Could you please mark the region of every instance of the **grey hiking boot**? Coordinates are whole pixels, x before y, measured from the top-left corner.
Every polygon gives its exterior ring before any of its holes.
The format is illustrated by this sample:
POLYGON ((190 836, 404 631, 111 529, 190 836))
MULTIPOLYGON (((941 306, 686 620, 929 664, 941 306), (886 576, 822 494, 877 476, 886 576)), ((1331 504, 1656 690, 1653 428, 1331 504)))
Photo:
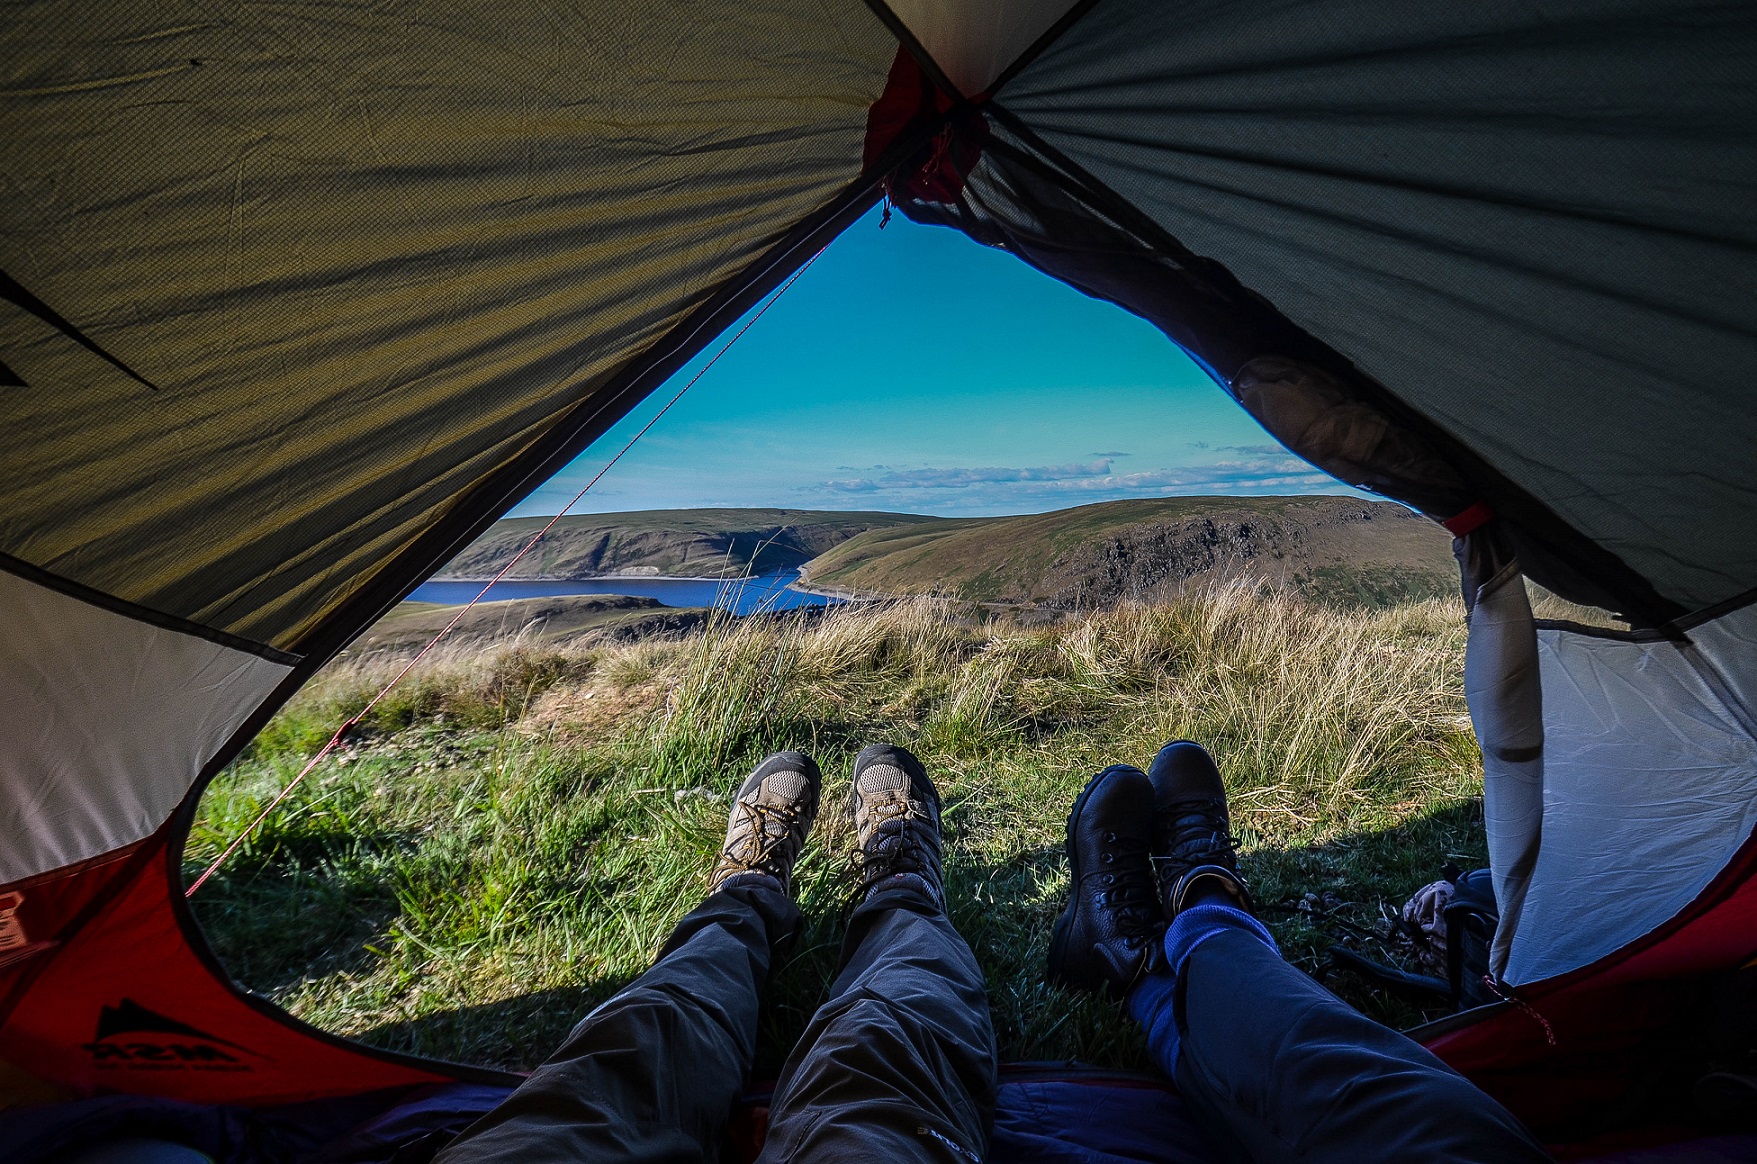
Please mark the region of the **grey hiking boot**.
POLYGON ((1231 833, 1224 782, 1210 754, 1198 744, 1181 740, 1166 744, 1155 757, 1148 773, 1154 796, 1155 836, 1153 861, 1163 909, 1168 920, 1188 905, 1217 891, 1248 912, 1254 912, 1254 905, 1235 858, 1239 842, 1231 833))
POLYGON ((941 800, 921 761, 905 749, 883 744, 866 747, 855 760, 851 801, 856 829, 858 888, 863 896, 895 878, 918 878, 938 904, 944 904, 940 825, 941 800))
POLYGON ((1165 926, 1149 855, 1154 835, 1154 793, 1148 775, 1130 765, 1113 765, 1094 775, 1076 801, 1068 817, 1066 847, 1072 882, 1067 906, 1055 924, 1048 956, 1049 979, 1072 988, 1094 992, 1107 987, 1121 995, 1142 972, 1163 964, 1162 942, 1165 926))
POLYGON ((796 751, 784 751, 767 756, 743 783, 734 799, 725 842, 709 878, 709 893, 719 889, 731 878, 747 875, 765 875, 778 881, 783 891, 791 893, 793 870, 818 811, 822 780, 820 770, 810 757, 796 751))

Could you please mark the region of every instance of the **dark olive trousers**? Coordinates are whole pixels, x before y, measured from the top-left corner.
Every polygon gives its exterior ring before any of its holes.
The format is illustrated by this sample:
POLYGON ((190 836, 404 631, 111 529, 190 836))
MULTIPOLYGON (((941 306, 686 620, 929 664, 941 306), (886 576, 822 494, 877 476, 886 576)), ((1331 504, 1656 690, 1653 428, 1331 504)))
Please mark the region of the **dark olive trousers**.
MULTIPOLYGON (((689 1162, 716 1160, 732 1106, 747 1082, 756 1040, 759 999, 776 949, 795 934, 801 918, 792 900, 774 889, 739 885, 711 895, 678 925, 651 970, 580 1021, 559 1050, 501 1105, 463 1133, 437 1158, 444 1164, 489 1161, 526 1164, 586 1161, 689 1162)), ((834 985, 786 1064, 773 1101, 763 1162, 797 1160, 976 1161, 985 1153, 997 1076, 995 1040, 981 973, 969 948, 937 906, 913 888, 878 893, 853 913, 834 985)))

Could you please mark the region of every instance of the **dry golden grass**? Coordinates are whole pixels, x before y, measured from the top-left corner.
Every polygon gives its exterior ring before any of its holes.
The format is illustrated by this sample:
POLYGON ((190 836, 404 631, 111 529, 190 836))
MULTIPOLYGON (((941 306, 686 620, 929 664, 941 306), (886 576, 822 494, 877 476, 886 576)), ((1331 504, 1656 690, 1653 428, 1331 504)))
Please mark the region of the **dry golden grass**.
MULTIPOLYGON (((813 925, 772 986, 763 1062, 778 1063, 832 969, 846 891, 846 770, 856 750, 877 739, 908 745, 928 763, 947 801, 950 909, 986 968, 1004 1056, 1140 1064, 1139 1040, 1110 1004, 1073 999, 1042 982, 1041 961, 1067 882, 1060 850, 1064 814, 1088 775, 1112 761, 1144 764, 1165 739, 1195 738, 1214 750, 1228 779, 1248 871, 1290 958, 1315 970, 1339 920, 1365 931, 1448 861, 1480 862, 1480 763, 1461 698, 1463 615, 1457 604, 1431 600, 1380 612, 1346 612, 1234 587, 1155 606, 1125 606, 1048 627, 1019 627, 931 598, 839 609, 818 617, 724 619, 685 639, 571 650, 517 642, 436 652, 368 719, 366 734, 277 811, 229 869, 195 899, 198 914, 227 965, 310 1021, 398 1049, 509 1064, 537 1062, 583 1010, 639 973, 701 889, 733 788, 765 752, 794 746, 816 754, 828 777, 827 807, 799 873, 800 894, 813 925), (1330 917, 1301 905, 1312 892, 1330 917)), ((189 849, 192 866, 217 851, 322 740, 403 662, 371 655, 334 664, 303 692, 207 797, 189 849)), ((1379 1016, 1409 1022, 1416 1013, 1358 992, 1350 996, 1379 1016)))

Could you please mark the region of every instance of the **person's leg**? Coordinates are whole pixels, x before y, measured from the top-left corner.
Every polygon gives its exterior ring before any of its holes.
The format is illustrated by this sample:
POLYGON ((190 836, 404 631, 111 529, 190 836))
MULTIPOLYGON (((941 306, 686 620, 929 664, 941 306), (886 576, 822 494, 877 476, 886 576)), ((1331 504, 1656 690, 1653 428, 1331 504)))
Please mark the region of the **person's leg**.
POLYGON ((1414 1041, 1364 1016, 1283 960, 1260 922, 1234 905, 1211 901, 1185 908, 1173 921, 1165 945, 1174 971, 1147 976, 1129 993, 1129 1009, 1148 1032, 1151 1051, 1223 1149, 1238 1160, 1358 1163, 1369 1160, 1488 1162, 1546 1161, 1550 1158, 1525 1128, 1505 1109, 1414 1041))
POLYGON ((738 793, 725 847, 710 879, 711 893, 677 926, 651 970, 581 1020, 555 1054, 505 1101, 460 1135, 436 1158, 443 1164, 503 1161, 530 1164, 584 1160, 691 1162, 717 1160, 725 1123, 750 1067, 756 1036, 759 998, 775 951, 796 934, 801 917, 788 892, 791 870, 816 811, 820 778, 812 761, 797 753, 781 753, 764 761, 738 793))
POLYGON ((980 967, 944 912, 939 855, 939 799, 918 760, 899 748, 868 748, 855 764, 855 812, 866 898, 851 918, 841 966, 827 1001, 819 1008, 783 1071, 761 1160, 980 1160, 985 1151, 997 1077, 995 1039, 980 967))
POLYGON ((576 1160, 713 1161, 733 1101, 744 1083, 754 1050, 759 996, 775 947, 797 929, 800 914, 790 898, 773 883, 731 886, 714 893, 681 921, 653 968, 584 1018, 550 1059, 498 1107, 464 1132, 437 1158, 445 1164, 481 1161, 559 1162, 576 1160))
POLYGON ((1251 899, 1237 870, 1223 783, 1210 757, 1193 743, 1179 742, 1163 748, 1149 773, 1155 792, 1158 838, 1155 856, 1170 924, 1164 938, 1168 968, 1143 978, 1129 994, 1129 1009, 1148 1032, 1151 1051, 1227 1150, 1249 1161, 1332 1161, 1347 1164, 1368 1160, 1487 1162, 1546 1161, 1549 1155, 1509 1112, 1414 1041, 1367 1018, 1283 960, 1267 929, 1252 915, 1251 899))

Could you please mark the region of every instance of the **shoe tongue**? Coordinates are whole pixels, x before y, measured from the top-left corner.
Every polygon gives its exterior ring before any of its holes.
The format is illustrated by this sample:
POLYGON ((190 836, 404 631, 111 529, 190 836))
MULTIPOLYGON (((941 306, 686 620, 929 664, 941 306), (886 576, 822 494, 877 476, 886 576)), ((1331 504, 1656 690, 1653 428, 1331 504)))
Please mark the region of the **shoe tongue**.
POLYGON ((863 770, 859 782, 861 791, 868 793, 889 792, 907 792, 910 787, 910 779, 908 773, 898 767, 882 764, 875 764, 863 770))
POLYGON ((1200 819, 1219 821, 1228 818, 1226 802, 1220 799, 1204 798, 1199 799, 1185 798, 1177 801, 1161 802, 1156 806, 1162 820, 1169 820, 1181 824, 1200 819))
POLYGON ((804 773, 790 770, 786 770, 769 775, 762 781, 762 792, 767 800, 795 800, 803 797, 809 787, 809 781, 804 773))

